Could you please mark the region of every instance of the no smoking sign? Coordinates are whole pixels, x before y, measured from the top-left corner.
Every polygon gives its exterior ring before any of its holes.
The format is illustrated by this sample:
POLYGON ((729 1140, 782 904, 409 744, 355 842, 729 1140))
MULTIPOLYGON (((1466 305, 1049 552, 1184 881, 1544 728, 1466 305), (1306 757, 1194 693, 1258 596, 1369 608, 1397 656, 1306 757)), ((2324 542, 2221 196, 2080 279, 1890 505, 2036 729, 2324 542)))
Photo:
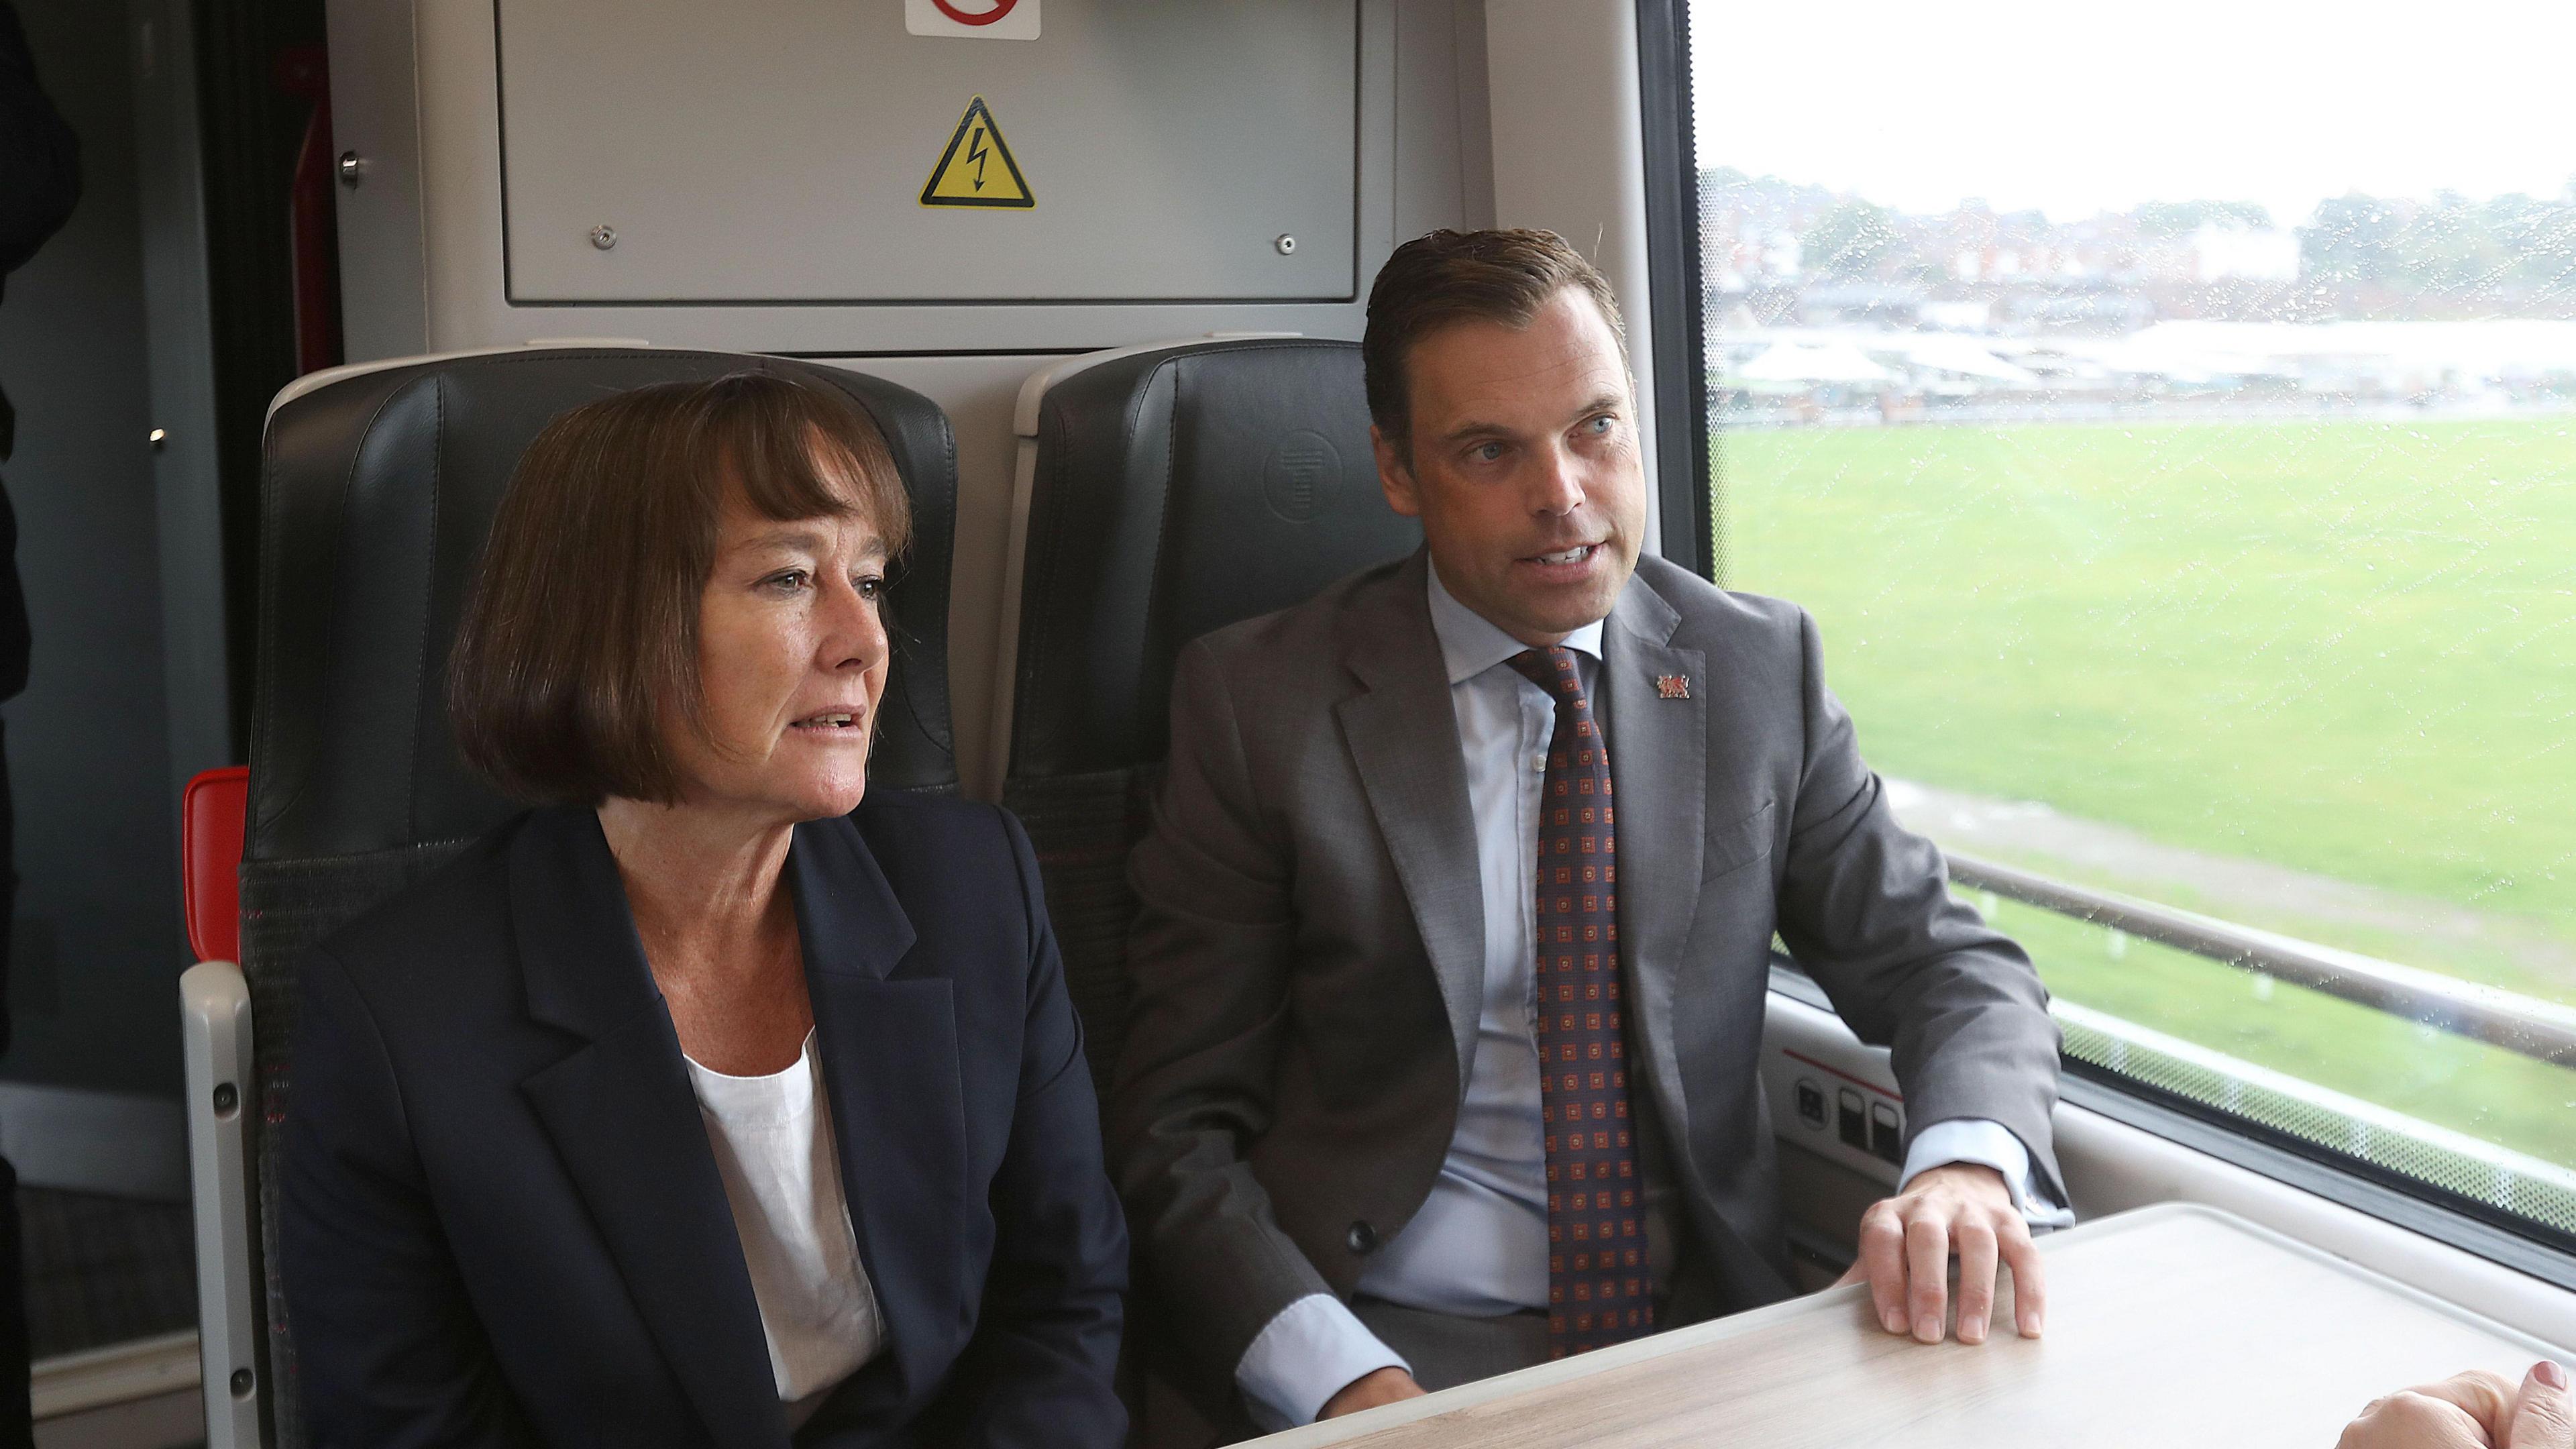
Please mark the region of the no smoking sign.
POLYGON ((914 35, 977 39, 1035 40, 1040 36, 1040 0, 904 0, 907 31, 914 35))

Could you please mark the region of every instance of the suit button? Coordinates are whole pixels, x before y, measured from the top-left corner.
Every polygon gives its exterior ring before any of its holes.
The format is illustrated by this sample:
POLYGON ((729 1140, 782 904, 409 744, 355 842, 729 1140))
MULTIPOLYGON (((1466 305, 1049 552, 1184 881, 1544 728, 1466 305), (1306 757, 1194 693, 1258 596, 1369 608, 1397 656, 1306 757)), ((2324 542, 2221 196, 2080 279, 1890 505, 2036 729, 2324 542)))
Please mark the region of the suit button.
POLYGON ((1378 1244, 1378 1237, 1373 1227, 1365 1221, 1355 1221, 1348 1231, 1346 1242, 1351 1252, 1358 1255, 1369 1254, 1378 1244))

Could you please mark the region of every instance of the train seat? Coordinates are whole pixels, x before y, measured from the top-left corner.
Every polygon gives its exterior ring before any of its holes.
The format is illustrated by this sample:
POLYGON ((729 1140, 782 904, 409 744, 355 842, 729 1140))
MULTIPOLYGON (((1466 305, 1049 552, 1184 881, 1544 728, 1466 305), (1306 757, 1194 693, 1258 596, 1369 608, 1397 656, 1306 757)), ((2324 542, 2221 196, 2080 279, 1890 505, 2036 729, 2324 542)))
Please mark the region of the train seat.
POLYGON ((1019 400, 1025 459, 1015 497, 1018 605, 1001 657, 1002 798, 1031 833, 1095 1077, 1105 1091, 1124 1032, 1124 943, 1132 909, 1124 868, 1168 747, 1168 693, 1179 648, 1202 633, 1302 601, 1346 573, 1410 553, 1421 541, 1419 525, 1389 510, 1376 479, 1356 343, 1278 336, 1221 338, 1103 354, 1033 375, 1019 400))
MULTIPOLYGON (((200 1235, 201 1337, 209 1445, 299 1446, 293 1347, 273 1260, 276 1126, 290 1108, 294 965, 302 950, 368 906, 423 876, 514 809, 465 770, 449 738, 443 704, 443 663, 489 520, 522 451, 555 414, 616 389, 751 370, 786 375, 842 392, 883 429, 916 511, 913 548, 891 577, 896 655, 870 772, 883 785, 945 791, 957 788, 947 690, 947 619, 956 489, 954 440, 946 415, 926 398, 881 380, 830 367, 769 357, 635 346, 525 347, 344 369, 290 387, 271 410, 265 436, 256 689, 238 882, 238 967, 213 957, 183 978, 192 1168, 200 1235)), ((196 938, 210 953, 220 931, 196 938)))
MULTIPOLYGON (((1348 572, 1406 555, 1420 544, 1419 526, 1388 509, 1376 479, 1356 344, 1288 337, 1236 337, 1094 354, 1050 366, 1024 385, 1016 422, 1021 438, 1009 583, 996 703, 1003 800, 1031 834, 1093 1073, 1105 1095, 1123 1037, 1128 999, 1124 952, 1133 906, 1125 869, 1168 749, 1168 693, 1179 648, 1202 633, 1301 601, 1348 572)), ((1153 1368, 1168 1357, 1149 1281, 1136 1274, 1122 1382, 1142 1439, 1150 1419, 1197 1427, 1226 1422, 1229 1406, 1191 1402, 1153 1368)))

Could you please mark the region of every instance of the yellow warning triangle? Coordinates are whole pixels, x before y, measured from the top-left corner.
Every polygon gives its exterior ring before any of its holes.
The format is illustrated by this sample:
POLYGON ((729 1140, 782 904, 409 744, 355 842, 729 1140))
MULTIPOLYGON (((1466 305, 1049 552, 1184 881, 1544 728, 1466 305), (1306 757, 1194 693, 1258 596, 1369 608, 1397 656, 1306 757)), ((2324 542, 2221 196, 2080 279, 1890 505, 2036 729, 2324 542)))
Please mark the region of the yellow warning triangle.
POLYGON ((1033 196, 982 96, 974 96, 921 193, 920 204, 926 207, 969 207, 1034 208, 1033 196))

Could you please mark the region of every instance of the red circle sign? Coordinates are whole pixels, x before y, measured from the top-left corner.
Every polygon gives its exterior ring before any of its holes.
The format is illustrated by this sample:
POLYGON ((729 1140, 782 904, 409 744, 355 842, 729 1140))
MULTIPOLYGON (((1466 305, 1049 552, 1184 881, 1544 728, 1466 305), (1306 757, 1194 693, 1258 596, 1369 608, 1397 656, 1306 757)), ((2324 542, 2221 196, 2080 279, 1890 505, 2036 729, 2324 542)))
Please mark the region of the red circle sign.
POLYGON ((933 0, 933 4, 946 17, 958 23, 971 26, 989 25, 1006 17, 1015 9, 1020 0, 997 0, 992 9, 980 14, 965 13, 947 0, 933 0))

